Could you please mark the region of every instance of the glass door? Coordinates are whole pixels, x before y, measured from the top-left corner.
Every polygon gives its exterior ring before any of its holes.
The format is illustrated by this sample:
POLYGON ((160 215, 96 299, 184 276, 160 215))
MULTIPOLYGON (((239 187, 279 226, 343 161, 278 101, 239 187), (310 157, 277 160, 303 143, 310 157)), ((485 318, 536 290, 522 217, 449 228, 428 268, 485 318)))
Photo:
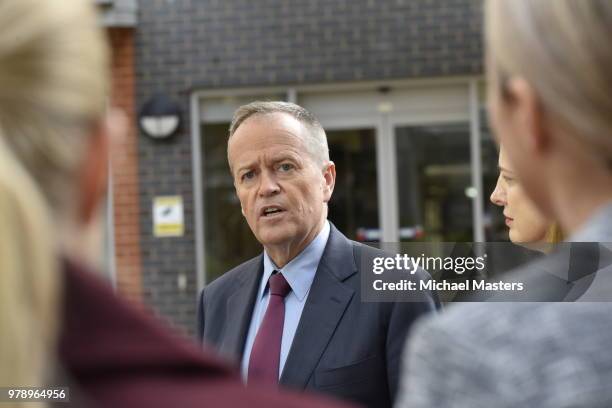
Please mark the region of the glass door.
POLYGON ((376 142, 376 129, 363 129, 337 130, 326 131, 330 153, 330 158, 336 165, 337 176, 335 188, 329 207, 328 219, 335 224, 339 230, 351 239, 364 242, 376 242, 380 240, 377 185, 376 142))
POLYGON ((261 253, 262 248, 255 238, 241 212, 240 204, 234 188, 233 181, 227 160, 227 142, 229 123, 202 124, 202 150, 204 177, 203 182, 204 194, 205 230, 204 228, 206 282, 210 282, 241 263, 261 253))
POLYGON ((423 241, 454 242, 471 241, 473 236, 473 226, 470 160, 470 140, 469 125, 464 123, 418 126, 400 126, 395 128, 396 155, 399 211, 399 229, 400 241, 423 241))

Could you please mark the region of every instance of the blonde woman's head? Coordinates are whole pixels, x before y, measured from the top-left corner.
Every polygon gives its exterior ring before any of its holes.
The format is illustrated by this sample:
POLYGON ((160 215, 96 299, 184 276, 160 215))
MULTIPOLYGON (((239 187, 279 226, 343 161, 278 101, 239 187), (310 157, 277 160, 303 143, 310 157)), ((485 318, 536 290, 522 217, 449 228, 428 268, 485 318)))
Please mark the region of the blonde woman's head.
POLYGON ((494 131, 523 182, 526 191, 536 204, 546 215, 558 216, 559 185, 578 184, 581 176, 585 180, 588 174, 599 174, 588 180, 594 183, 606 179, 610 173, 609 163, 612 159, 612 53, 608 39, 612 38, 612 2, 606 0, 487 0, 486 13, 487 67, 489 82, 489 105, 494 131))
POLYGON ((565 239, 558 223, 553 222, 542 214, 526 193, 518 176, 513 166, 509 161, 502 146, 500 146, 498 166, 499 170, 499 176, 494 190, 490 196, 490 202, 502 208, 505 223, 509 232, 509 239, 514 243, 558 244, 565 239))
POLYGON ((41 0, 1 0, 0 5, 0 122, 7 145, 35 180, 55 214, 59 216, 69 208, 72 197, 75 174, 79 169, 92 127, 96 126, 105 109, 109 84, 107 49, 90 0, 45 1, 41 0))
POLYGON ((547 237, 547 233, 551 225, 550 220, 543 216, 532 201, 527 195, 520 179, 502 147, 500 149, 498 165, 499 169, 499 176, 494 190, 491 194, 490 199, 492 203, 502 208, 505 223, 508 229, 510 240, 515 243, 541 243, 546 241, 547 237))
POLYGON ((35 386, 44 384, 46 371, 53 363, 52 352, 57 331, 61 288, 56 242, 60 240, 65 225, 86 221, 95 206, 94 194, 105 182, 102 174, 106 159, 103 115, 106 105, 108 85, 108 53, 103 34, 98 25, 92 0, 0 0, 0 226, 0 348, 0 386, 35 386))

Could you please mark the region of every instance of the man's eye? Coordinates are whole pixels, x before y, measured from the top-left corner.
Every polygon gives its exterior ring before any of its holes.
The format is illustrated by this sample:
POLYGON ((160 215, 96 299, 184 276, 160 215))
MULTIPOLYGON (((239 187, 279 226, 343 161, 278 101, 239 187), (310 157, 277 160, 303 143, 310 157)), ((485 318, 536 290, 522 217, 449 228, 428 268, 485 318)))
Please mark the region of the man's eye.
POLYGON ((249 180, 253 178, 255 174, 254 175, 254 171, 249 171, 245 173, 244 173, 241 178, 243 180, 249 180))
POLYGON ((279 168, 280 170, 286 172, 291 170, 294 169, 294 168, 293 164, 288 163, 284 163, 279 166, 279 168))

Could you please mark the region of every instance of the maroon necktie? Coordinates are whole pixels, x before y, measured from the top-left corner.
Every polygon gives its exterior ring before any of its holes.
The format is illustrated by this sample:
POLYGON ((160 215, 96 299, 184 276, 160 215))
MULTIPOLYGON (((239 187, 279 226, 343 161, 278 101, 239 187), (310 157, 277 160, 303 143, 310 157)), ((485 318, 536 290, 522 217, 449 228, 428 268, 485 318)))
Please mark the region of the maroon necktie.
POLYGON ((284 321, 285 310, 284 299, 291 289, 283 275, 275 272, 269 279, 270 295, 269 302, 262 322, 257 333, 250 355, 247 379, 247 383, 253 380, 277 384, 279 375, 280 352, 284 321))

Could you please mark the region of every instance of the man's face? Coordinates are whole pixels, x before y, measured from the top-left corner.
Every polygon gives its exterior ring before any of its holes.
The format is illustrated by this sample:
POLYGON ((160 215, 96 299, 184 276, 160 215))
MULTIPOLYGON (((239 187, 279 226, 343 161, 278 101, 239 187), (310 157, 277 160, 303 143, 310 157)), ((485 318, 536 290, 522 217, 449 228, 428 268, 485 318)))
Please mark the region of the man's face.
POLYGON ((283 246, 287 245, 301 247, 310 242, 317 234, 327 216, 327 203, 331 196, 335 180, 335 171, 333 163, 329 162, 323 166, 317 163, 307 150, 302 137, 306 130, 301 123, 291 116, 283 113, 251 116, 240 125, 231 138, 228 145, 228 157, 236 190, 245 218, 258 241, 266 247, 283 246))

